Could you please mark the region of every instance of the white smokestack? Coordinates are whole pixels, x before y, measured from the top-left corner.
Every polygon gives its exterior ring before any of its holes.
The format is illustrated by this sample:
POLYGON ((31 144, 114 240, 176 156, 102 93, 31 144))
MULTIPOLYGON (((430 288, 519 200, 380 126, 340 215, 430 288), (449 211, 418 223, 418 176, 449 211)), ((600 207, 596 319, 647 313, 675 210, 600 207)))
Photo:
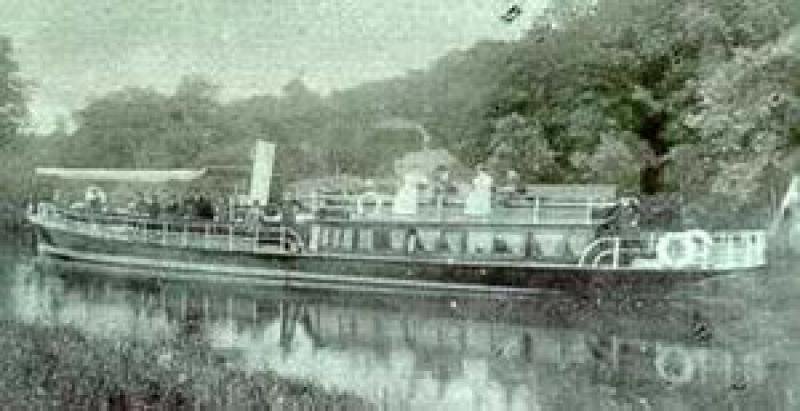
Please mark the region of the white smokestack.
POLYGON ((258 202, 259 205, 266 205, 269 199, 271 178, 272 178, 274 158, 275 154, 275 145, 262 140, 257 140, 254 150, 253 157, 253 165, 250 182, 250 199, 251 203, 258 202))

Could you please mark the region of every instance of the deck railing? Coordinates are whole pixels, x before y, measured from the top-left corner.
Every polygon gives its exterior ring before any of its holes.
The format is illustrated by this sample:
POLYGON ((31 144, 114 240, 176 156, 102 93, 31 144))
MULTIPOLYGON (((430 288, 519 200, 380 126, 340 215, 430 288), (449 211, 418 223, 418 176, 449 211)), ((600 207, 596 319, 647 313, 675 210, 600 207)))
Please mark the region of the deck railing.
POLYGON ((102 238, 185 248, 200 248, 232 251, 261 252, 296 252, 305 247, 303 236, 294 228, 281 225, 256 223, 252 224, 189 220, 180 218, 168 219, 154 219, 131 216, 94 213, 84 211, 59 209, 50 204, 40 204, 33 218, 67 230, 102 238))
MULTIPOLYGON (((583 198, 579 200, 571 200, 567 198, 533 197, 506 195, 495 195, 491 215, 492 219, 506 219, 524 223, 542 224, 563 223, 595 224, 604 219, 603 212, 617 204, 604 198, 583 198)), ((321 194, 301 196, 297 199, 308 205, 314 213, 322 209, 333 212, 339 212, 357 219, 391 219, 394 196, 390 194, 369 192, 362 194, 321 194)), ((433 196, 426 196, 420 199, 416 216, 421 219, 455 219, 467 217, 464 212, 465 200, 463 196, 448 195, 439 197, 433 196)))
MULTIPOLYGON (((311 245, 306 243, 307 239, 293 228, 277 224, 250 224, 178 219, 153 219, 61 209, 46 203, 40 205, 31 217, 54 227, 99 238, 182 248, 195 248, 256 253, 283 253, 296 252, 311 245)), ((645 233, 636 241, 638 249, 627 247, 627 242, 618 237, 604 237, 596 239, 584 248, 578 262, 580 266, 607 264, 614 268, 629 264, 622 261, 622 256, 635 256, 641 263, 673 268, 690 267, 719 268, 758 267, 766 264, 767 230, 729 230, 712 232, 695 231, 695 237, 686 240, 685 233, 675 233, 659 232, 645 233), (691 257, 679 256, 672 260, 661 256, 668 247, 659 247, 665 235, 670 235, 679 243, 676 247, 692 253, 691 257)))

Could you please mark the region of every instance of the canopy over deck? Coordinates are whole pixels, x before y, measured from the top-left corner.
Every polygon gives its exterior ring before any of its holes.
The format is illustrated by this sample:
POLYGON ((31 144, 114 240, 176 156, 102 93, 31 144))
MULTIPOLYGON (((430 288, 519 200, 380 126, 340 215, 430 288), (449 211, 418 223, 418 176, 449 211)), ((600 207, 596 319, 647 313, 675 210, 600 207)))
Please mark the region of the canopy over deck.
POLYGON ((133 169, 98 169, 76 168, 36 168, 36 176, 55 178, 69 180, 124 182, 153 183, 182 182, 192 181, 206 175, 207 169, 181 169, 159 170, 133 169))

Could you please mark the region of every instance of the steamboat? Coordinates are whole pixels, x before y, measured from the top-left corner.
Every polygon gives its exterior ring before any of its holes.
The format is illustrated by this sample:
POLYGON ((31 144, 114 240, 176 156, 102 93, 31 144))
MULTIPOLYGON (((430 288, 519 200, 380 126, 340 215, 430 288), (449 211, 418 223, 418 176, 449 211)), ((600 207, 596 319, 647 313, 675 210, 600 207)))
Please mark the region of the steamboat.
POLYGON ((594 287, 621 284, 661 286, 718 275, 758 271, 766 267, 766 230, 716 230, 647 227, 637 223, 634 200, 619 197, 615 185, 520 185, 508 191, 494 188, 490 176, 480 170, 465 192, 426 192, 419 175, 410 172, 392 193, 372 188, 353 193, 295 195, 276 216, 262 213, 269 200, 275 146, 259 140, 254 150, 248 194, 233 196, 225 205, 228 217, 141 213, 133 207, 115 208, 107 205, 100 190, 115 185, 165 185, 175 187, 208 177, 210 169, 154 170, 67 169, 37 168, 37 175, 60 186, 72 183, 93 184, 85 204, 68 206, 54 200, 37 202, 30 207, 28 218, 35 230, 38 253, 46 259, 108 268, 114 267, 151 276, 200 276, 218 280, 267 284, 284 287, 376 290, 390 292, 529 292, 533 290, 594 287), (236 209, 256 210, 256 218, 236 217, 236 209))

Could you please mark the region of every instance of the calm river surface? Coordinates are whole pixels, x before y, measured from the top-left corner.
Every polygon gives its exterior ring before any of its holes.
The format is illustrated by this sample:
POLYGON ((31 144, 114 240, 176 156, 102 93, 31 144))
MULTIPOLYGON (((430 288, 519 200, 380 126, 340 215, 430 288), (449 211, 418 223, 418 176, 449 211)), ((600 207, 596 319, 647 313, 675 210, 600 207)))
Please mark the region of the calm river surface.
POLYGON ((145 279, 114 270, 98 273, 43 264, 16 248, 4 247, 0 259, 1 314, 13 321, 41 327, 69 326, 94 337, 112 340, 173 338, 200 339, 229 356, 245 371, 265 370, 364 398, 381 409, 526 410, 656 410, 733 409, 800 410, 800 270, 787 265, 770 273, 720 278, 656 294, 640 295, 624 292, 580 297, 549 292, 530 297, 368 295, 351 292, 317 292, 195 282, 179 282, 145 279))

